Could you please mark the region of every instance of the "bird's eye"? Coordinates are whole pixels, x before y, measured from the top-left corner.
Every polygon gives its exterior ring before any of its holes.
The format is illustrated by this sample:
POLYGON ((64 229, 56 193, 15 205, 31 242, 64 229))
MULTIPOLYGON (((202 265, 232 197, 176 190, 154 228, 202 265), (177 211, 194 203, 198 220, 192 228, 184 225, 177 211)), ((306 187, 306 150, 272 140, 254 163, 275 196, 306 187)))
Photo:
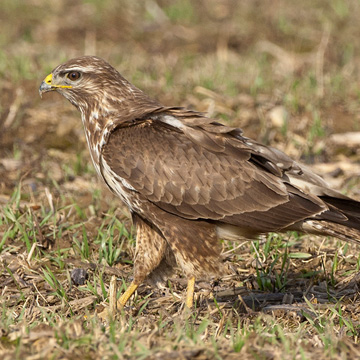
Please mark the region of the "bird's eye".
POLYGON ((72 81, 78 80, 79 79, 81 75, 80 72, 74 71, 73 72, 69 72, 67 75, 68 79, 70 79, 72 81))

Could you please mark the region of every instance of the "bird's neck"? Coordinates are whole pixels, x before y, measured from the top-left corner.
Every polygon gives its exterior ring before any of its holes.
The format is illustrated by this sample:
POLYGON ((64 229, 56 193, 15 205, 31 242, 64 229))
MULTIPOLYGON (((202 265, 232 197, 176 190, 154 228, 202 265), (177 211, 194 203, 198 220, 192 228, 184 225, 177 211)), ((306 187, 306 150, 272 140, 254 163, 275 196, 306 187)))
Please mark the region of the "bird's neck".
POLYGON ((100 143, 102 138, 101 132, 105 125, 105 121, 104 117, 99 114, 96 110, 90 112, 86 112, 81 109, 80 110, 86 138, 93 163, 98 175, 101 175, 100 171, 99 162, 101 147, 100 143))

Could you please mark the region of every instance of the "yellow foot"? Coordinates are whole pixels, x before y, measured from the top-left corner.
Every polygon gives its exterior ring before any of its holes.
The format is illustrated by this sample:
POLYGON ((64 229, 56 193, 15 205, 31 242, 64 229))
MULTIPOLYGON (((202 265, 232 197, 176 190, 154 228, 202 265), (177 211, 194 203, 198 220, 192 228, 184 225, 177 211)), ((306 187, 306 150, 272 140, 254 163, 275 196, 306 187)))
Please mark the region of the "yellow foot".
POLYGON ((191 309, 193 307, 194 297, 195 278, 194 276, 189 279, 188 280, 187 290, 186 303, 187 308, 191 309))
POLYGON ((132 282, 129 286, 125 292, 120 298, 117 303, 118 308, 123 308, 129 299, 133 294, 135 292, 139 285, 132 282))

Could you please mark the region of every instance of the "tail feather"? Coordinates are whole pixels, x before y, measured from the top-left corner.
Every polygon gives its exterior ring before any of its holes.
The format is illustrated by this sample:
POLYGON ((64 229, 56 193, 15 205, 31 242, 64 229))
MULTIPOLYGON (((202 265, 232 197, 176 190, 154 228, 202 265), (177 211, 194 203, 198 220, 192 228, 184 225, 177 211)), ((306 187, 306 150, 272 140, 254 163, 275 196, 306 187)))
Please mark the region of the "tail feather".
POLYGON ((360 218, 355 217, 347 212, 338 209, 332 206, 329 206, 329 210, 315 216, 312 219, 320 220, 325 221, 331 223, 338 224, 346 227, 350 229, 354 229, 359 231, 360 233, 360 218))
POLYGON ((360 245, 360 230, 356 228, 349 226, 351 224, 345 224, 347 225, 335 223, 324 220, 305 220, 302 225, 304 231, 310 233, 321 235, 326 235, 338 238, 345 241, 360 245))

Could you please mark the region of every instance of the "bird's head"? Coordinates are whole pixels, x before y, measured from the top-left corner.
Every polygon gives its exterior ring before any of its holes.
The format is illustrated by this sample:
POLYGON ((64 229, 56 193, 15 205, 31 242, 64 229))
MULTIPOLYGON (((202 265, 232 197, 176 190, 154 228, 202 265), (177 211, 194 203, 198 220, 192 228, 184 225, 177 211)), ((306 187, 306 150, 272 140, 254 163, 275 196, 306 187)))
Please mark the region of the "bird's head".
POLYGON ((56 91, 66 98, 79 109, 82 115, 82 119, 85 127, 102 128, 108 124, 114 124, 119 122, 143 117, 146 112, 150 112, 161 107, 161 104, 150 98, 144 93, 125 79, 121 75, 118 71, 104 60, 94 56, 83 56, 68 61, 56 67, 43 81, 39 89, 40 96, 45 93, 51 91, 56 91))
POLYGON ((65 97, 83 113, 86 113, 91 107, 102 108, 106 108, 109 113, 115 105, 120 103, 124 100, 138 95, 142 92, 124 79, 116 69, 102 59, 94 56, 82 56, 68 61, 56 67, 43 81, 39 89, 40 96, 45 93, 51 91, 56 91, 65 97))

